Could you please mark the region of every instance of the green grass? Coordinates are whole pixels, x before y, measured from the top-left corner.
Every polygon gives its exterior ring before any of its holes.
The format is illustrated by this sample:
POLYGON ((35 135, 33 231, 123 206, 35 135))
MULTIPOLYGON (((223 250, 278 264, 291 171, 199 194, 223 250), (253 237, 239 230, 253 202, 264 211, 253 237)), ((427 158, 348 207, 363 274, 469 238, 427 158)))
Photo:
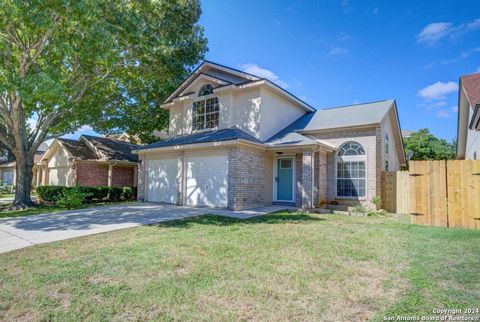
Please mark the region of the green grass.
POLYGON ((0 255, 0 320, 88 320, 92 321, 123 320, 319 320, 342 321, 383 320, 383 315, 430 315, 433 308, 460 308, 477 307, 480 302, 480 231, 415 226, 408 224, 406 217, 349 217, 337 215, 311 215, 296 213, 280 213, 244 221, 211 215, 96 235, 33 247, 0 255))
MULTIPOLYGON (((31 208, 23 210, 8 210, 8 204, 3 204, 5 205, 0 205, 0 219, 5 218, 10 218, 28 216, 41 214, 48 213, 58 212, 68 210, 65 208, 60 206, 54 205, 43 205, 41 204, 31 208)), ((116 205, 120 203, 116 202, 99 202, 101 203, 83 204, 77 207, 73 207, 71 210, 79 209, 83 209, 91 207, 103 206, 110 205, 116 205)))
POLYGON ((12 198, 16 195, 13 193, 3 193, 5 194, 0 193, 0 198, 12 198))

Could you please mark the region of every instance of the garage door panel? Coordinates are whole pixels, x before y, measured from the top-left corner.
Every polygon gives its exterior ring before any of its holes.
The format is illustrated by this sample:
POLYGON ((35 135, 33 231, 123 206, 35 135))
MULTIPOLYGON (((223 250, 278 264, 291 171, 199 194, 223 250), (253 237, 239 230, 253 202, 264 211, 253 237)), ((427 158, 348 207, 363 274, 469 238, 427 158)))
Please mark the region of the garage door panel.
POLYGON ((178 183, 177 177, 178 167, 178 162, 176 158, 172 159, 156 159, 147 161, 146 181, 147 189, 146 197, 147 201, 170 203, 177 203, 178 183))
POLYGON ((228 200, 227 196, 228 176, 228 156, 224 155, 218 156, 189 157, 186 161, 186 201, 188 206, 227 207, 228 200))

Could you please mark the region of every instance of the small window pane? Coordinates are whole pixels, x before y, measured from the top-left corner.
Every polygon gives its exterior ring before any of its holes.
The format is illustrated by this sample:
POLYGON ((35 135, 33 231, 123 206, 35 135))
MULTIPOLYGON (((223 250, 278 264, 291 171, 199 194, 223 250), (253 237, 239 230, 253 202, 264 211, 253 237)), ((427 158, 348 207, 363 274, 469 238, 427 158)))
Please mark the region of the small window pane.
POLYGON ((365 155, 365 152, 363 148, 360 144, 354 142, 352 143, 347 143, 342 146, 339 150, 338 156, 348 156, 361 155, 365 155))
POLYGON ((203 86, 199 89, 198 96, 203 96, 208 95, 213 93, 213 86, 209 84, 207 84, 203 86))
POLYGON ((280 168, 283 169, 291 169, 292 167, 292 160, 290 159, 284 159, 280 160, 280 168))

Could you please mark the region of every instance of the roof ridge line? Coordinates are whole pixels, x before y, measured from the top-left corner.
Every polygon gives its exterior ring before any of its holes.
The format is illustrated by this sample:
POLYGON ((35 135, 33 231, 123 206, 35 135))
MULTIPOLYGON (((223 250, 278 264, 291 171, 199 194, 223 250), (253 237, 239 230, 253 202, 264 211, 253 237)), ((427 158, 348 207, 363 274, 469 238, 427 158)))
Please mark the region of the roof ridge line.
POLYGON ((378 100, 369 102, 352 104, 346 105, 337 106, 333 107, 322 108, 319 110, 316 111, 329 110, 338 109, 342 108, 351 107, 362 105, 364 105, 376 103, 390 101, 394 101, 394 99, 384 99, 382 100, 378 100))

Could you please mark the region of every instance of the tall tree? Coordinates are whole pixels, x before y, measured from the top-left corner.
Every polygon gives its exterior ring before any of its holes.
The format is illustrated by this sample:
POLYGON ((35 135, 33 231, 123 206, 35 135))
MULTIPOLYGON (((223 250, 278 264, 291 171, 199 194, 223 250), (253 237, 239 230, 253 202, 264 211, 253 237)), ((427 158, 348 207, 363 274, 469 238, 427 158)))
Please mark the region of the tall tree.
POLYGON ((32 205, 30 194, 34 153, 43 141, 74 131, 83 125, 91 125, 98 131, 107 132, 113 129, 126 130, 132 135, 161 128, 166 122, 166 115, 159 107, 161 101, 185 76, 202 57, 207 49, 202 27, 197 24, 201 12, 199 2, 195 0, 86 0, 82 1, 62 0, 0 0, 0 116, 0 140, 13 154, 17 162, 17 175, 15 200, 12 207, 21 208, 32 205), (36 119, 36 125, 29 129, 27 122, 29 118, 36 119))
POLYGON ((454 145, 449 143, 445 139, 440 139, 431 134, 429 130, 425 128, 411 134, 411 136, 405 139, 404 137, 405 151, 412 151, 413 153, 412 160, 447 160, 455 158, 455 149, 454 145))

